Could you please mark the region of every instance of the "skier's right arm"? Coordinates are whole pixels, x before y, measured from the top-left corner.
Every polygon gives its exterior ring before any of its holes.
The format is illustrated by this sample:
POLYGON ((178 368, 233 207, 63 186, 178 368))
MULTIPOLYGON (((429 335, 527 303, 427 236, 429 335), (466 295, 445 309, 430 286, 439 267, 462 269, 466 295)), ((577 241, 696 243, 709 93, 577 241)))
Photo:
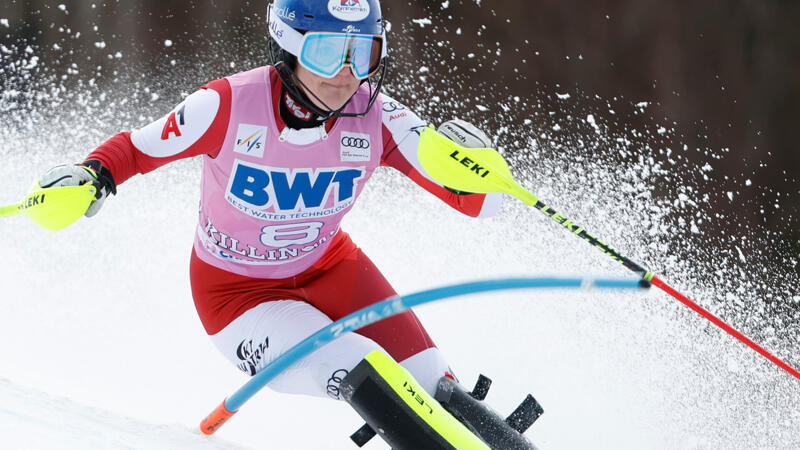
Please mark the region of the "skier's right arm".
POLYGON ((132 132, 122 132, 109 139, 89 154, 82 164, 56 166, 41 178, 40 185, 45 187, 79 185, 91 181, 100 187, 97 200, 90 207, 87 216, 95 215, 109 193, 116 193, 116 187, 134 175, 146 173, 175 160, 202 155, 217 156, 224 141, 230 117, 231 103, 231 89, 227 80, 221 79, 212 82, 190 95, 165 116, 132 132))

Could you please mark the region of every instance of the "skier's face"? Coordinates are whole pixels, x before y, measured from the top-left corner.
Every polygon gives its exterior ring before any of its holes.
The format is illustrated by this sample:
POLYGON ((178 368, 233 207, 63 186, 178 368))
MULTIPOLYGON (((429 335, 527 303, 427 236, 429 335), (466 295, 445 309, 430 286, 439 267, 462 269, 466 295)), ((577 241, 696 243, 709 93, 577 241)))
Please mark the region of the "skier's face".
POLYGON ((328 108, 335 110, 341 109, 355 93, 360 85, 360 80, 355 78, 349 66, 344 66, 334 78, 324 78, 311 72, 300 64, 297 64, 295 74, 305 87, 304 91, 311 90, 305 93, 316 106, 324 110, 328 108), (321 104, 315 97, 316 96, 326 104, 321 104))

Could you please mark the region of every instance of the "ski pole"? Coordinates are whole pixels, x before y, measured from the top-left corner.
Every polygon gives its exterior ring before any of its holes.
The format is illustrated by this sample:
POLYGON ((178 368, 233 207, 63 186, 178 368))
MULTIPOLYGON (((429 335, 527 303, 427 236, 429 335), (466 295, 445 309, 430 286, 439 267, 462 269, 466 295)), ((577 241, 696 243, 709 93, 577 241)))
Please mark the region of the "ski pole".
POLYGON ((328 325, 299 343, 269 363, 233 394, 216 407, 200 424, 200 431, 207 435, 213 434, 239 410, 241 406, 284 370, 314 351, 347 332, 355 331, 363 327, 400 313, 418 305, 438 300, 462 295, 500 290, 542 288, 581 288, 626 289, 647 288, 649 284, 639 280, 560 278, 509 278, 465 283, 432 289, 403 296, 394 296, 359 310, 328 325))
POLYGON ((645 269, 567 218, 549 207, 515 181, 511 173, 507 163, 497 151, 487 148, 464 148, 435 131, 431 126, 421 130, 418 155, 423 166, 430 176, 445 186, 466 192, 481 193, 503 192, 513 196, 540 211, 580 238, 665 292, 676 299, 796 378, 800 380, 800 372, 787 364, 708 311, 686 297, 649 271, 645 269))
POLYGON ((642 277, 645 281, 649 282, 688 307, 772 362, 796 378, 800 380, 800 373, 783 361, 717 317, 670 286, 651 272, 646 270, 608 245, 598 239, 579 226, 575 225, 540 201, 533 206, 593 246, 642 277))

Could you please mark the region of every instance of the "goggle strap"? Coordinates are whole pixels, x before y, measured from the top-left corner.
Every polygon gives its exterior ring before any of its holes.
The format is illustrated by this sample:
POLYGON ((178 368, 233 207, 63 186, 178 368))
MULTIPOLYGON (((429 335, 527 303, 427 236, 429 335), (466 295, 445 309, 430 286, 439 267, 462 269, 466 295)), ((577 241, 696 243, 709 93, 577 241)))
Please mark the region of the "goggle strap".
POLYGON ((280 47, 296 57, 299 57, 303 36, 303 34, 283 22, 275 12, 274 8, 270 4, 269 11, 269 32, 271 37, 278 43, 280 47))

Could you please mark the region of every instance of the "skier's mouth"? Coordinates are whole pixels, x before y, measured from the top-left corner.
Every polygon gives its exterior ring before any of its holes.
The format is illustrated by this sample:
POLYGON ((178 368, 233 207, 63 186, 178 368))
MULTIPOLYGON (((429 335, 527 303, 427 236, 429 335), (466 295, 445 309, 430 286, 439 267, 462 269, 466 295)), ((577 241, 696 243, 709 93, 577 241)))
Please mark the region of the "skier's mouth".
POLYGON ((340 90, 347 89, 352 89, 352 84, 350 83, 339 83, 323 82, 323 84, 325 84, 330 87, 334 89, 340 90))

